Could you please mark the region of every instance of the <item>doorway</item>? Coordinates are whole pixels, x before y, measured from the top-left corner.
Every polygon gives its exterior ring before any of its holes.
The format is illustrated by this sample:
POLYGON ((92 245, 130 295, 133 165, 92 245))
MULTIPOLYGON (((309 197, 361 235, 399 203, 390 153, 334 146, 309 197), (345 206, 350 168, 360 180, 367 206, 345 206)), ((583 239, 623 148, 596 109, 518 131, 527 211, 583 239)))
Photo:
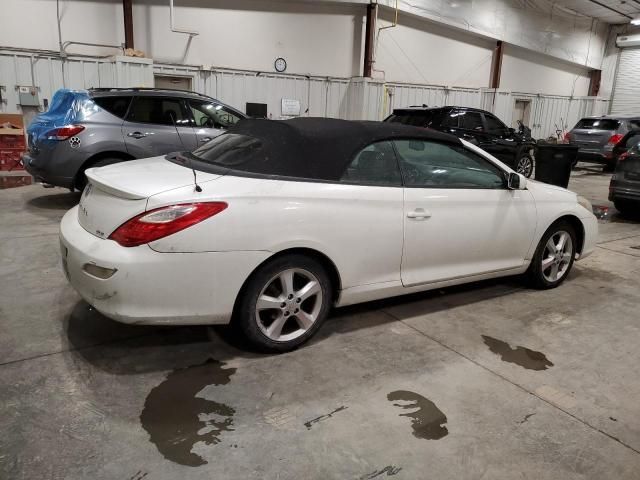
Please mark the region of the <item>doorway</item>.
POLYGON ((513 127, 517 129, 518 127, 518 121, 521 121, 523 125, 528 126, 530 121, 531 100, 527 99, 516 99, 515 102, 513 120, 513 127))
POLYGON ((154 75, 155 88, 172 89, 186 90, 191 91, 192 89, 192 77, 178 76, 154 75))

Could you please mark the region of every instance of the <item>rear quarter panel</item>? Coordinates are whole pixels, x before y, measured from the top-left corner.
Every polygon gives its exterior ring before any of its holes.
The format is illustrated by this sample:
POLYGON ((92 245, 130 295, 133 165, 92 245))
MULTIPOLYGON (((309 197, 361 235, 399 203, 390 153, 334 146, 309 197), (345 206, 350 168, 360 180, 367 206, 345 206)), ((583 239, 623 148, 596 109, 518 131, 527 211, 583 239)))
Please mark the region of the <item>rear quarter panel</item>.
POLYGON ((293 248, 310 248, 322 253, 334 262, 341 277, 342 288, 371 283, 399 281, 403 234, 403 188, 358 186, 339 184, 255 179, 226 176, 200 185, 204 191, 197 193, 192 186, 165 192, 149 198, 148 209, 170 204, 192 201, 226 201, 229 205, 225 211, 201 223, 151 244, 154 250, 166 252, 243 251, 266 251, 274 253, 293 248))

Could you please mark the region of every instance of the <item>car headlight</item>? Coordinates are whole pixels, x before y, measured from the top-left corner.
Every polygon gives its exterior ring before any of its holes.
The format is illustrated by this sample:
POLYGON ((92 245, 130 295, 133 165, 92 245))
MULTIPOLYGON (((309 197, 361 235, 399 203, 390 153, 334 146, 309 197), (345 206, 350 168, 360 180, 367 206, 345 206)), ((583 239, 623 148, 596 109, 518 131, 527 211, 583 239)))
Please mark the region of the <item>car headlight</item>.
POLYGON ((577 202, 584 208, 590 212, 593 212, 593 207, 590 201, 584 197, 583 197, 579 195, 577 197, 577 202))

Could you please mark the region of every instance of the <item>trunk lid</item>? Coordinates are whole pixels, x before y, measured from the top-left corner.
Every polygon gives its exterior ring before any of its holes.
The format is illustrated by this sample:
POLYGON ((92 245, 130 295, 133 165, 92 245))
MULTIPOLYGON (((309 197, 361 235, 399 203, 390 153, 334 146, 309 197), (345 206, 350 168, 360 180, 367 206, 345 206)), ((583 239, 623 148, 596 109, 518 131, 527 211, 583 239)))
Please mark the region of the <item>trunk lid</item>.
MULTIPOLYGON (((79 223, 90 233, 101 238, 106 238, 117 228, 127 220, 145 211, 148 197, 159 193, 195 184, 192 169, 170 162, 162 156, 131 161, 86 170, 88 182, 80 198, 78 214, 79 223)), ((220 175, 197 171, 197 183, 201 184, 217 179, 220 175)))

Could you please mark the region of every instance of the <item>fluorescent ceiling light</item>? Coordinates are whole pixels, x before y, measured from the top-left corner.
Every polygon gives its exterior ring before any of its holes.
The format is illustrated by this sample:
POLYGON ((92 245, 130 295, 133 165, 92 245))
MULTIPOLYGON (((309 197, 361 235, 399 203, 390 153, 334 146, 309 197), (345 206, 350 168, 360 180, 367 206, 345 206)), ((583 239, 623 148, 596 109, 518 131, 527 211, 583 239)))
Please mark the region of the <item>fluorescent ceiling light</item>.
POLYGON ((640 25, 640 15, 636 16, 629 22, 633 25, 640 25))

